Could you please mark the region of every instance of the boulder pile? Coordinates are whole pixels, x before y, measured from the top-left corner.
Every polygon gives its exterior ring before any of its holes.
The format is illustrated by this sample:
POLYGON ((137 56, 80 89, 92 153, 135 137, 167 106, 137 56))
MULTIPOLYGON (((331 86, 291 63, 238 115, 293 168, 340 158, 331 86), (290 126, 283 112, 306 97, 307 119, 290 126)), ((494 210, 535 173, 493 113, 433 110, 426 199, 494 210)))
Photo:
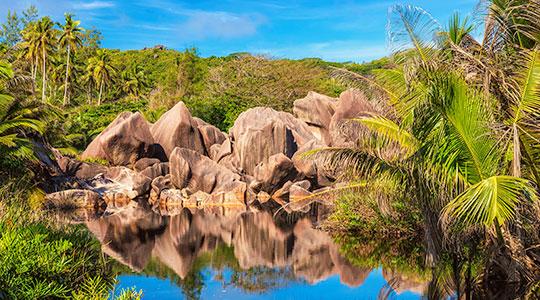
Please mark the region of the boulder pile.
POLYGON ((179 102, 154 124, 148 123, 140 113, 123 112, 108 127, 91 142, 81 156, 82 161, 62 156, 56 157, 63 174, 76 179, 77 190, 57 192, 46 196, 51 206, 67 206, 69 195, 73 195, 73 206, 122 206, 136 199, 144 199, 154 207, 172 205, 184 207, 221 206, 246 206, 256 201, 265 202, 270 199, 293 210, 302 210, 304 200, 334 184, 333 176, 315 161, 302 155, 305 151, 330 146, 348 146, 362 132, 349 119, 378 112, 362 92, 352 89, 342 93, 338 99, 311 92, 305 98, 294 101, 293 114, 262 107, 252 108, 242 113, 227 134, 200 119, 193 117, 183 102, 179 102), (108 166, 87 161, 108 161, 108 166))

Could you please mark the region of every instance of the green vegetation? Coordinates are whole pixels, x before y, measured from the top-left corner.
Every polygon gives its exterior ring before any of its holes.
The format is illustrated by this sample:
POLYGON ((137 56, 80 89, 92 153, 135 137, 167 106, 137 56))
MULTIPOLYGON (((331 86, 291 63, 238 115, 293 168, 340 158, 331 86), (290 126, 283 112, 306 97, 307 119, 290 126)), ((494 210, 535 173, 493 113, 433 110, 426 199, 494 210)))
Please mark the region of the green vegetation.
MULTIPOLYGON (((113 271, 110 259, 105 257, 101 253, 101 245, 81 226, 71 226, 67 227, 55 225, 53 219, 44 212, 39 210, 43 200, 43 193, 30 182, 34 180, 30 175, 20 178, 5 181, 2 177, 2 188, 0 188, 0 253, 0 298, 15 299, 55 299, 62 298, 85 299, 111 299, 110 290, 114 287, 116 275, 113 271)), ((141 293, 134 290, 120 291, 114 299, 140 299, 141 293)))
POLYGON ((108 291, 113 282, 107 282, 105 278, 112 281, 112 274, 108 274, 105 262, 100 256, 100 245, 85 233, 73 228, 71 232, 61 231, 55 231, 38 224, 20 227, 13 227, 3 223, 0 226, 0 285, 9 298, 20 299, 58 298, 70 296, 73 292, 90 285, 94 286, 94 291, 99 288, 108 291))
POLYGON ((392 6, 389 35, 396 51, 407 51, 407 55, 399 57, 393 68, 373 70, 374 76, 369 82, 373 88, 385 92, 387 100, 386 114, 360 118, 356 120, 367 132, 355 148, 314 150, 335 170, 348 166, 356 171, 356 175, 378 187, 375 181, 390 187, 376 190, 386 192, 387 198, 400 203, 412 203, 420 211, 427 238, 427 252, 435 258, 446 254, 461 255, 471 249, 490 249, 485 255, 487 259, 486 276, 499 272, 508 276, 536 277, 538 269, 525 267, 532 264, 533 256, 528 256, 523 250, 538 244, 537 188, 540 182, 537 170, 539 158, 538 113, 540 109, 540 57, 538 53, 538 20, 527 12, 540 11, 537 3, 526 1, 511 1, 515 6, 503 1, 493 1, 488 8, 493 27, 487 27, 483 43, 475 41, 470 33, 473 27, 458 17, 453 17, 447 29, 440 28, 427 12, 416 7, 404 6, 392 6), (499 259, 508 263, 501 265, 499 259))
MULTIPOLYGON (((255 106, 266 106, 289 112, 294 100, 303 97, 311 90, 335 97, 350 84, 357 84, 376 100, 384 113, 353 120, 362 125, 362 137, 353 148, 318 149, 312 153, 334 169, 368 184, 361 199, 355 194, 343 194, 329 224, 346 232, 354 232, 356 241, 376 237, 411 237, 422 231, 430 265, 444 273, 448 264, 462 258, 463 264, 455 267, 464 273, 485 276, 477 281, 497 282, 489 279, 531 281, 540 277, 538 262, 540 238, 538 200, 540 145, 540 26, 538 1, 515 0, 503 1, 493 0, 486 3, 486 24, 482 42, 472 36, 477 25, 455 14, 444 29, 425 10, 408 6, 395 6, 390 10, 389 37, 396 54, 367 64, 331 63, 312 58, 300 60, 272 59, 240 53, 222 57, 200 57, 195 49, 179 51, 158 47, 136 51, 122 51, 100 48, 100 31, 82 29, 83 23, 68 14, 60 25, 47 16, 40 18, 35 7, 31 7, 20 17, 10 12, 0 32, 0 182, 8 192, 1 193, 0 244, 0 283, 10 297, 60 297, 98 290, 110 284, 106 262, 98 260, 96 245, 75 229, 60 229, 31 214, 14 223, 10 206, 19 207, 18 217, 39 201, 34 184, 16 187, 13 182, 37 182, 41 174, 36 158, 40 143, 49 143, 63 152, 76 155, 122 111, 141 111, 149 121, 156 121, 160 115, 179 101, 184 101, 194 114, 224 130, 229 129, 240 113, 255 106), (2 277, 11 273, 22 274, 9 281, 2 277)), ((200 277, 195 274, 183 283, 195 297, 200 290, 200 277)), ((261 284, 246 274, 236 277, 241 284, 257 291, 261 284)), ((126 297, 141 297, 137 292, 127 291, 126 297)), ((397 265, 405 265, 413 260, 404 259, 397 265)), ((415 253, 419 250, 397 246, 415 253)), ((363 260, 368 266, 375 261, 363 260)))

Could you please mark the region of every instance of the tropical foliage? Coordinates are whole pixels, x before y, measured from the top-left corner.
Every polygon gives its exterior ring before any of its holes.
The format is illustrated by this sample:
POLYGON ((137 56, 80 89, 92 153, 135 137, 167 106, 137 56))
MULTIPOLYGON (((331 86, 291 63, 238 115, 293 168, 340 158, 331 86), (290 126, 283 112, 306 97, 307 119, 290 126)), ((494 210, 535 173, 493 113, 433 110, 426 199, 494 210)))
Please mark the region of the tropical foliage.
MULTIPOLYGON (((472 35, 475 25, 455 14, 445 30, 425 11, 417 7, 396 5, 390 9, 388 25, 388 38, 395 53, 394 68, 374 70, 368 84, 385 94, 387 113, 352 120, 361 124, 369 132, 352 148, 330 148, 312 152, 335 169, 346 170, 345 165, 356 171, 355 175, 372 181, 382 178, 389 180, 397 187, 391 198, 397 201, 413 201, 422 211, 428 241, 428 252, 436 259, 443 249, 459 252, 467 245, 475 245, 481 240, 487 247, 491 243, 490 234, 498 239, 491 254, 506 257, 516 264, 497 265, 507 276, 530 276, 535 270, 524 267, 533 263, 523 250, 538 243, 538 196, 539 127, 540 97, 539 21, 540 4, 535 1, 488 1, 485 10, 487 16, 483 41, 477 42, 472 35)), ((341 74, 366 82, 366 78, 341 70, 341 74)))

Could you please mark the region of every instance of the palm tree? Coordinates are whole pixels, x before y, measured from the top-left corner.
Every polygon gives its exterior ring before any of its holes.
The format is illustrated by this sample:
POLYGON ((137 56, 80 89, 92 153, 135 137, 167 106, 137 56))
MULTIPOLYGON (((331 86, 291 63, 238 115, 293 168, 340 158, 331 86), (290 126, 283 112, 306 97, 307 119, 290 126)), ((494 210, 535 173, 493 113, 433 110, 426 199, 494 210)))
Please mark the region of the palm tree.
POLYGON ((98 105, 101 105, 103 90, 105 86, 113 80, 113 77, 116 73, 116 69, 112 65, 111 57, 105 50, 99 49, 94 57, 89 59, 88 66, 92 72, 94 81, 98 84, 99 88, 98 105))
POLYGON ((38 64, 40 54, 39 53, 39 36, 37 32, 37 22, 31 22, 23 29, 22 34, 22 54, 25 59, 30 62, 31 71, 31 75, 33 83, 32 88, 32 93, 35 94, 35 89, 37 77, 38 64))
POLYGON ((92 66, 88 65, 85 69, 83 74, 80 79, 80 82, 84 85, 87 95, 87 104, 91 104, 92 102, 92 98, 93 88, 95 85, 92 66))
POLYGON ((139 65, 134 65, 131 69, 123 71, 121 74, 122 82, 122 90, 126 93, 133 96, 138 97, 143 90, 148 87, 148 80, 146 75, 143 70, 139 65))
POLYGON ((44 17, 37 22, 35 30, 37 35, 37 48, 41 56, 42 70, 42 101, 46 103, 47 70, 46 64, 47 60, 47 55, 51 52, 56 40, 56 32, 53 21, 48 17, 44 17))
POLYGON ((68 87, 69 83, 70 61, 70 56, 72 51, 75 52, 82 44, 82 38, 83 28, 79 27, 80 21, 73 20, 71 14, 65 14, 65 23, 62 27, 62 32, 59 38, 59 42, 61 47, 65 47, 67 52, 66 63, 65 79, 64 86, 64 95, 63 106, 69 104, 68 87))
MULTIPOLYGON (((352 148, 328 148, 311 152, 335 169, 344 170, 343 165, 356 170, 356 174, 368 180, 385 180, 398 188, 404 199, 416 199, 428 225, 425 229, 434 228, 434 236, 428 246, 428 252, 439 252, 443 238, 438 232, 442 229, 453 234, 446 236, 446 242, 454 240, 457 249, 462 242, 464 229, 485 229, 489 233, 493 232, 500 247, 507 249, 505 239, 512 239, 512 245, 526 244, 526 238, 518 240, 527 226, 518 226, 520 233, 505 224, 530 220, 522 218, 536 207, 538 178, 537 165, 540 154, 540 56, 536 47, 540 38, 537 18, 530 17, 531 12, 540 12, 539 6, 531 1, 493 1, 488 9, 488 18, 484 43, 479 43, 471 36, 472 26, 455 16, 446 31, 424 10, 409 6, 395 6, 390 9, 389 40, 398 60, 394 69, 374 70, 374 77, 367 80, 371 85, 386 94, 390 113, 356 119, 368 133, 352 148), (506 7, 500 7, 505 2, 516 2, 506 7), (518 3, 525 3, 525 10, 518 3)), ((337 70, 343 76, 350 76, 350 72, 337 70)), ((353 74, 355 78, 367 79, 353 74)))
POLYGON ((11 66, 6 61, 0 61, 0 153, 2 153, 2 158, 7 159, 15 159, 36 160, 31 141, 25 138, 24 133, 30 131, 34 131, 42 133, 44 129, 44 124, 33 116, 34 107, 27 105, 7 94, 5 89, 7 81, 13 77, 13 72, 11 66))

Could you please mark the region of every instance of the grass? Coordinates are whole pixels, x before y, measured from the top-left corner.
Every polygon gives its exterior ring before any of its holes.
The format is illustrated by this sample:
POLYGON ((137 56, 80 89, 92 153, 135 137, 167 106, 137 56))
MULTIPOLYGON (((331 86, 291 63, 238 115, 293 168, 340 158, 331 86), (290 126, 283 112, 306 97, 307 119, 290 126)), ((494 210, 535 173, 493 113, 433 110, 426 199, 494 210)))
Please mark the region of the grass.
POLYGON ((111 266, 111 261, 102 255, 99 243, 81 226, 64 226, 53 223, 53 219, 40 209, 43 193, 33 185, 31 176, 23 176, 11 179, 2 175, 0 193, 0 299, 57 299, 61 298, 84 299, 141 299, 142 292, 131 289, 122 291, 115 297, 109 292, 114 287, 116 275, 111 266))

